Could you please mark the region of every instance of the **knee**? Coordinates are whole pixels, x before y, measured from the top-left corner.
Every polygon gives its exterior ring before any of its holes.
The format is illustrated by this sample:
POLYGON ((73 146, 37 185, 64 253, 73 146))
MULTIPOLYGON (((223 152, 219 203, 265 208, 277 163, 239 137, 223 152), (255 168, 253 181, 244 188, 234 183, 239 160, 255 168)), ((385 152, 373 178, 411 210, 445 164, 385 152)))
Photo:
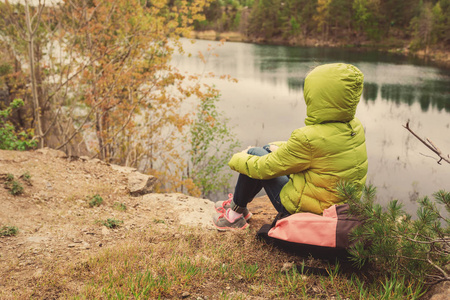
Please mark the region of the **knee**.
POLYGON ((269 153, 268 151, 260 147, 253 147, 255 148, 251 148, 246 152, 249 154, 259 156, 263 156, 269 153))

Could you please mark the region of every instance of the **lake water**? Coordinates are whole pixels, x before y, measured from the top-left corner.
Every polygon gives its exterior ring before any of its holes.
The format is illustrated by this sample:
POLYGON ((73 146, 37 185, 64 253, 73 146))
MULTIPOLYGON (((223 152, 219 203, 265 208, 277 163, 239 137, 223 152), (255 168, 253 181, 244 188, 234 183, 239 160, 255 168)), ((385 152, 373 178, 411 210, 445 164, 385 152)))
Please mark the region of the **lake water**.
POLYGON ((238 83, 215 79, 206 79, 207 83, 214 83, 221 92, 221 101, 219 107, 227 118, 243 148, 248 145, 261 146, 271 141, 287 140, 294 129, 304 126, 306 111, 303 95, 303 81, 308 71, 316 65, 335 62, 344 62, 354 64, 365 74, 364 92, 356 114, 365 127, 369 167, 367 182, 377 187, 377 201, 384 204, 393 199, 398 199, 404 203, 410 213, 414 209, 414 200, 419 196, 430 195, 440 189, 450 190, 450 165, 445 163, 441 165, 436 163, 435 155, 402 127, 409 119, 411 128, 422 137, 426 137, 433 141, 444 153, 450 153, 450 70, 398 55, 349 49, 311 48, 260 45, 241 43, 226 43, 213 51, 218 55, 207 55, 207 48, 217 46, 218 42, 197 40, 193 45, 185 39, 184 44, 187 53, 192 53, 194 58, 175 56, 174 63, 179 69, 195 73, 213 72, 217 75, 228 74, 237 79, 238 83), (207 59, 206 66, 195 56, 200 50, 207 59))

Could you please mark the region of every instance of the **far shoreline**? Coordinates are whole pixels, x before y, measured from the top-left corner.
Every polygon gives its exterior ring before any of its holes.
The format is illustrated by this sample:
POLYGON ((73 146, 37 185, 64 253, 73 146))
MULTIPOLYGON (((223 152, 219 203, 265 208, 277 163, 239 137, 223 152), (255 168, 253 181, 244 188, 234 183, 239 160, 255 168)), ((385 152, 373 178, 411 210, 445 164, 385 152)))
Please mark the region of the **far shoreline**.
MULTIPOLYGON (((430 62, 437 64, 441 67, 450 69, 450 51, 448 51, 437 49, 429 49, 426 51, 422 49, 417 51, 411 51, 408 46, 392 46, 379 44, 379 46, 372 42, 363 42, 355 44, 348 44, 341 42, 325 41, 314 38, 308 38, 304 39, 294 38, 292 40, 276 39, 267 40, 248 37, 238 32, 219 32, 212 30, 205 31, 192 31, 190 37, 191 38, 202 40, 237 42, 250 43, 264 45, 272 45, 306 47, 321 47, 340 48, 359 49, 363 51, 368 50, 375 50, 381 52, 387 52, 402 55, 408 57, 408 56, 420 59, 426 62, 430 62)), ((405 45, 409 45, 409 41, 403 41, 405 45)))

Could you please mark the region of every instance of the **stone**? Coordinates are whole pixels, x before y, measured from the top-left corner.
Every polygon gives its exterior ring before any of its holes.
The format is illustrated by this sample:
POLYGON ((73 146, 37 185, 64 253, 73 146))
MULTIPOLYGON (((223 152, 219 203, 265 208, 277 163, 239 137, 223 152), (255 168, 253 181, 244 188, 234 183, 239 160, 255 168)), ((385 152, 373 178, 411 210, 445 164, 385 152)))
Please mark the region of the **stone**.
POLYGON ((63 158, 67 158, 67 154, 64 152, 60 150, 53 149, 47 147, 40 149, 36 150, 37 153, 40 153, 44 155, 49 156, 63 158))
POLYGON ((294 262, 287 262, 285 263, 284 263, 280 271, 285 273, 286 272, 290 271, 295 265, 294 266, 294 262))
POLYGON ((53 188, 53 186, 51 182, 44 180, 45 184, 46 184, 46 188, 49 190, 52 190, 53 188))
POLYGON ((133 172, 128 174, 128 188, 132 196, 137 196, 152 193, 153 189, 153 187, 156 181, 156 177, 150 175, 146 175, 139 172, 133 172))
POLYGON ((436 284, 431 292, 433 295, 428 299, 433 300, 444 300, 449 299, 450 289, 450 282, 441 282, 443 283, 436 284))
POLYGON ((104 165, 108 165, 107 163, 97 158, 94 158, 88 161, 91 163, 101 164, 104 165))
POLYGON ((190 296, 190 293, 188 292, 183 292, 182 294, 182 298, 186 298, 190 296))
POLYGON ((39 268, 34 272, 33 277, 37 278, 41 277, 43 273, 43 269, 39 268))
POLYGON ((129 174, 136 171, 138 170, 135 168, 123 166, 118 165, 114 164, 110 164, 110 167, 114 170, 120 172, 120 173, 129 174))

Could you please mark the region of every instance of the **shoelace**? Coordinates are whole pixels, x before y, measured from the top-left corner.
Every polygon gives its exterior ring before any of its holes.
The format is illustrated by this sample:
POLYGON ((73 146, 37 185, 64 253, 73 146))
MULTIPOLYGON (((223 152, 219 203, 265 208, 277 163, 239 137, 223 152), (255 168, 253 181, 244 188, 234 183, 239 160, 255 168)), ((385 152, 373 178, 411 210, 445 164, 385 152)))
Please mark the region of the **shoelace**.
MULTIPOLYGON (((233 199, 233 195, 234 194, 230 193, 228 195, 228 200, 225 200, 222 205, 222 208, 226 205, 230 204, 233 199)), ((228 210, 224 210, 219 217, 220 218, 224 217, 227 211, 228 210)))
POLYGON ((225 202, 224 200, 222 207, 223 206, 230 204, 233 199, 233 194, 231 193, 228 194, 228 198, 225 202))

